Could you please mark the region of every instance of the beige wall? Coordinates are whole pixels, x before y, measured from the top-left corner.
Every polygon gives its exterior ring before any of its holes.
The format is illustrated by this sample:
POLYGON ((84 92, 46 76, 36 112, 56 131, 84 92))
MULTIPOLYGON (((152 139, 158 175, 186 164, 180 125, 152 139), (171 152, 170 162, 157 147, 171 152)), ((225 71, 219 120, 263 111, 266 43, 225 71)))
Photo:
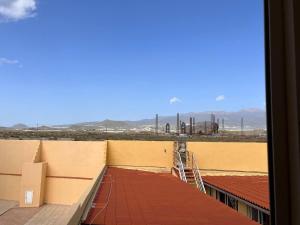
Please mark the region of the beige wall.
MULTIPOLYGON (((31 162, 36 163, 40 161, 47 162, 47 173, 45 193, 45 201, 49 203, 67 204, 71 204, 77 201, 86 188, 91 184, 92 180, 102 169, 105 164, 113 166, 154 171, 169 171, 173 165, 173 151, 174 145, 172 141, 116 141, 100 142, 50 141, 29 141, 17 141, 0 141, 0 199, 18 200, 20 195, 21 181, 21 169, 24 163, 31 162)), ((202 173, 202 175, 231 175, 236 173, 237 175, 254 173, 256 175, 267 173, 267 147, 265 143, 192 142, 188 142, 188 150, 195 153, 202 173)))
MULTIPOLYGON (((56 141, 36 141, 0 140, 0 199, 13 200, 24 202, 24 190, 30 188, 35 190, 34 194, 41 195, 39 199, 43 199, 42 194, 43 188, 41 188, 41 193, 38 193, 37 181, 41 174, 41 170, 38 169, 39 162, 45 162, 48 164, 45 185, 45 201, 48 203, 67 204, 71 204, 77 201, 85 190, 89 185, 94 177, 98 175, 106 163, 106 151, 107 143, 103 141, 95 142, 56 141), (27 163, 32 163, 32 168, 24 169, 22 178, 22 166, 27 163), (21 185, 21 178, 23 181, 21 185)), ((34 201, 34 205, 38 204, 34 201)))
POLYGON ((47 163, 43 162, 45 163, 27 163, 23 164, 22 172, 21 185, 20 198, 19 204, 20 202, 20 207, 37 207, 41 206, 44 202, 44 197, 45 183, 46 173, 47 163), (32 202, 31 204, 25 203, 25 192, 27 191, 32 191, 33 193, 33 197, 32 202))
POLYGON ((4 175, 0 175, 0 199, 7 200, 11 200, 18 201, 19 199, 20 188, 21 176, 4 175))
POLYGON ((38 150, 41 141, 29 141, 7 140, 0 140, 0 199, 11 200, 19 201, 19 198, 21 179, 22 168, 23 164, 28 162, 32 162, 35 155, 38 150))
POLYGON ((48 163, 46 184, 45 203, 62 204, 72 204, 76 202, 84 191, 89 185, 91 181, 102 169, 106 162, 106 155, 107 143, 104 141, 95 142, 71 141, 43 141, 42 143, 41 160, 48 163))
POLYGON ((23 163, 30 162, 32 162, 35 155, 39 147, 40 143, 40 141, 29 141, 7 140, 0 140, 0 173, 21 174, 23 163))
POLYGON ((92 180, 79 179, 57 178, 48 178, 47 177, 46 182, 45 203, 58 204, 65 204, 69 205, 77 202, 86 189, 91 184, 92 180))
POLYGON ((117 166, 121 167, 148 170, 166 170, 170 172, 170 170, 173 164, 173 149, 174 147, 173 142, 169 141, 108 141, 108 151, 107 164, 110 166, 117 166))
POLYGON ((85 142, 81 141, 43 141, 42 146, 41 161, 48 163, 47 176, 53 176, 76 177, 93 178, 97 173, 99 169, 102 165, 106 163, 106 142, 102 141, 96 142, 89 141, 85 142))
POLYGON ((88 204, 91 199, 91 198, 97 189, 100 184, 101 180, 105 173, 105 166, 103 166, 99 172, 91 182, 80 197, 80 199, 76 202, 78 203, 73 204, 69 212, 69 219, 67 224, 70 225, 79 224, 81 221, 81 217, 83 216, 87 216, 87 214, 83 215, 86 209, 87 204, 88 204))
MULTIPOLYGON (((266 175, 268 170, 267 165, 267 147, 266 143, 216 142, 188 142, 188 150, 195 153, 200 169, 202 169, 202 175, 266 175)), ((113 166, 117 166, 125 168, 131 168, 147 170, 164 169, 168 171, 173 164, 173 142, 169 141, 108 141, 108 151, 107 164, 113 166)))
POLYGON ((196 156, 199 166, 202 171, 202 175, 266 175, 268 171, 267 154, 267 143, 244 143, 236 142, 238 143, 226 142, 189 142, 187 147, 188 151, 193 152, 196 156))

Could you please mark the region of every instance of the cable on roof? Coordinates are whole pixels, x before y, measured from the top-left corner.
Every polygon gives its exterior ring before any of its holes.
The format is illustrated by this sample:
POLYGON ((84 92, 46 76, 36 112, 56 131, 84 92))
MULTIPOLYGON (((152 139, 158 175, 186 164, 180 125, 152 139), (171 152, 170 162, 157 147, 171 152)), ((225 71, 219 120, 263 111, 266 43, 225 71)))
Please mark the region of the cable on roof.
POLYGON ((110 188, 106 203, 105 204, 103 208, 94 216, 89 225, 92 225, 94 221, 96 218, 97 217, 102 213, 107 206, 108 206, 112 190, 112 184, 113 182, 111 177, 113 176, 109 175, 110 179, 110 188))

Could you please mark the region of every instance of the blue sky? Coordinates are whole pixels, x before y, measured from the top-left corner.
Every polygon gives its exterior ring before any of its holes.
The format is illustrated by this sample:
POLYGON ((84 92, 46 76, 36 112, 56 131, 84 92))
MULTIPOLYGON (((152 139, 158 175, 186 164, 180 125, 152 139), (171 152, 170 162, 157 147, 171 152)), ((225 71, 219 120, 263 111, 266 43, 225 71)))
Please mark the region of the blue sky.
POLYGON ((248 108, 264 108, 265 97, 264 88, 264 57, 263 0, 218 0, 214 1, 200 0, 66 0, 0 0, 0 125, 10 125, 21 122, 31 125, 37 122, 41 124, 61 124, 77 122, 102 120, 107 118, 119 120, 131 120, 154 117, 155 113, 162 115, 170 115, 179 112, 213 111, 217 110, 232 111, 248 108))

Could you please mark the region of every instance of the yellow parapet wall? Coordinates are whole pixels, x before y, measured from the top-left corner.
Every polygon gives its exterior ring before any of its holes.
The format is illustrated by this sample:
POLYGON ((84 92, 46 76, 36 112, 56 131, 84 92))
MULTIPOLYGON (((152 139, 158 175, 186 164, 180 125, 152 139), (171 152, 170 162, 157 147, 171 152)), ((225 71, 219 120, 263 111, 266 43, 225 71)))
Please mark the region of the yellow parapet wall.
POLYGON ((188 142, 187 149, 195 154, 198 162, 198 165, 203 175, 267 175, 268 171, 267 152, 267 143, 258 143, 226 142, 188 142))
POLYGON ((1 173, 16 174, 21 174, 23 163, 30 162, 32 162, 35 154, 39 147, 40 143, 40 141, 31 141, 23 140, 25 141, 13 140, 0 140, 0 175, 1 173))
MULTIPOLYGON (((0 140, 0 199, 13 200, 19 200, 22 195, 21 190, 22 166, 26 163, 31 163, 33 164, 43 162, 47 163, 45 185, 44 202, 55 204, 74 204, 93 182, 105 165, 134 169, 162 172, 170 172, 173 165, 173 160, 174 142, 170 141, 90 141, 24 141, 10 140, 4 141, 0 140)), ((267 165, 267 143, 249 143, 209 142, 188 142, 187 148, 190 152, 194 152, 198 162, 202 175, 267 175, 268 170, 267 165)), ((28 189, 30 185, 26 185, 26 190, 28 189)), ((26 178, 31 177, 27 173, 26 178)))
POLYGON ((55 204, 72 204, 78 201, 79 198, 95 177, 106 163, 106 157, 107 143, 103 141, 94 142, 90 141, 85 142, 81 141, 43 141, 42 144, 41 160, 48 163, 47 171, 46 184, 45 202, 55 204))
MULTIPOLYGON (((32 178, 35 172, 30 169, 24 170, 22 175, 22 168, 24 164, 31 163, 33 168, 39 163, 43 162, 47 163, 46 173, 45 188, 40 191, 45 191, 43 200, 47 203, 66 204, 72 204, 78 201, 82 194, 103 168, 106 163, 106 157, 107 143, 103 141, 94 142, 90 141, 85 142, 65 141, 34 141, 0 140, 0 199, 21 201, 24 202, 24 190, 37 189, 35 183, 30 180, 32 172, 32 178), (23 177, 23 185, 20 184, 23 177)), ((36 196, 33 197, 35 201, 36 196)))
POLYGON ((104 164, 106 164, 106 149, 107 145, 106 141, 94 141, 96 142, 88 141, 43 141, 42 144, 41 161, 48 163, 47 176, 79 177, 88 178, 93 178, 98 172, 100 167, 104 164))
POLYGON ((112 141, 112 140, 108 142, 107 164, 110 166, 116 166, 126 168, 140 169, 154 171, 169 171, 173 165, 173 157, 174 143, 171 141, 112 141))
POLYGON ((70 205, 76 203, 79 199, 82 194, 88 188, 92 181, 92 178, 91 180, 81 179, 59 178, 54 178, 48 177, 46 180, 46 186, 45 203, 53 204, 57 204, 70 205))
POLYGON ((41 163, 24 163, 23 166, 22 171, 21 186, 19 206, 22 207, 38 207, 44 204, 44 199, 45 183, 46 173, 47 163, 43 162, 41 163))
POLYGON ((20 188, 22 168, 23 164, 32 162, 36 153, 38 150, 41 141, 32 141, 4 140, 0 140, 0 199, 11 200, 19 201, 20 188))
POLYGON ((18 201, 19 199, 20 188, 21 180, 21 176, 7 175, 0 175, 0 199, 7 200, 11 200, 18 201))

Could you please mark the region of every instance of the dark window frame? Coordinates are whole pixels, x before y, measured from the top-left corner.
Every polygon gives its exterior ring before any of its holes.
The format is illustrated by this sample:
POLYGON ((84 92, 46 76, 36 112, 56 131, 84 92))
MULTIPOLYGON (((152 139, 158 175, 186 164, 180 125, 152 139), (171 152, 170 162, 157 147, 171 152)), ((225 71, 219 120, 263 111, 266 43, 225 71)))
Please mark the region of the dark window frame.
POLYGON ((300 109, 300 80, 299 72, 300 60, 300 44, 299 40, 300 36, 300 0, 265 0, 265 35, 266 79, 266 97, 267 117, 268 139, 268 153, 271 212, 271 224, 276 225, 300 225, 300 154, 299 150, 300 130, 300 109))

